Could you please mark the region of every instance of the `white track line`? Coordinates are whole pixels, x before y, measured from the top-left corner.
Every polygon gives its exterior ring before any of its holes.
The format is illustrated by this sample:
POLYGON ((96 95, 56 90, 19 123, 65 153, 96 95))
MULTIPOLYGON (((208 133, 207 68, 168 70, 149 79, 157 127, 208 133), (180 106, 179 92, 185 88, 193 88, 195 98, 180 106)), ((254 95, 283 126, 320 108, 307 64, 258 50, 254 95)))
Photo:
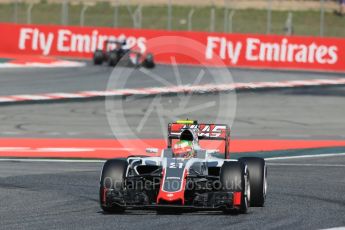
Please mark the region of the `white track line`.
POLYGON ((43 147, 39 148, 27 147, 10 147, 2 146, 4 147, 0 147, 0 152, 19 152, 34 153, 51 152, 55 153, 68 152, 85 152, 106 151, 130 151, 134 149, 130 148, 125 148, 121 147, 113 148, 91 147, 43 147))
POLYGON ((36 158, 38 159, 30 158, 32 159, 26 158, 0 158, 0 162, 43 162, 56 163, 54 162, 63 163, 103 163, 106 161, 104 160, 99 160, 81 159, 48 159, 36 158))
POLYGON ((345 167, 345 165, 343 164, 317 164, 319 163, 311 164, 295 163, 267 163, 268 165, 275 166, 294 166, 311 167, 345 167))
POLYGON ((291 159, 308 158, 315 158, 324 157, 341 156, 345 156, 345 153, 330 153, 328 154, 319 154, 307 155, 291 156, 281 157, 277 157, 265 158, 266 161, 283 160, 287 159, 291 159))
POLYGON ((84 62, 70 61, 64 61, 59 60, 49 63, 31 62, 24 63, 18 64, 20 63, 0 63, 0 68, 33 68, 37 67, 44 68, 53 68, 60 67, 64 68, 69 67, 82 67, 86 66, 86 63, 84 62))
MULTIPOLYGON (((54 159, 34 158, 0 158, 0 163, 1 161, 6 162, 62 162, 67 163, 65 162, 78 163, 100 163, 105 162, 105 160, 101 160, 79 159, 54 159)), ((332 153, 331 154, 327 154, 305 155, 298 156, 284 157, 279 157, 265 158, 266 161, 279 160, 291 159, 308 158, 328 157, 337 156, 345 156, 345 153, 332 153)), ((291 163, 293 164, 287 163, 267 163, 270 165, 281 165, 302 166, 318 166, 333 167, 331 166, 338 167, 345 167, 345 165, 339 164, 333 164, 335 165, 329 164, 301 164, 295 163, 297 164, 291 163)))

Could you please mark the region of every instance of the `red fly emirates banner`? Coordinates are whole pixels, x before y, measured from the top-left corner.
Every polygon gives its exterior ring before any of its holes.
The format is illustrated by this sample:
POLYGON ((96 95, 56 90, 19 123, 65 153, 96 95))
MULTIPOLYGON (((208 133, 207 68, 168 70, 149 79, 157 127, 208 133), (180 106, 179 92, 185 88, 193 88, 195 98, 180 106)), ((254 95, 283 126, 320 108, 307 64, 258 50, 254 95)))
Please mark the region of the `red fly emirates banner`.
POLYGON ((35 55, 47 55, 84 58, 91 58, 95 49, 102 49, 105 41, 126 39, 128 48, 133 48, 143 53, 152 52, 155 56, 155 61, 159 63, 171 63, 171 56, 174 56, 176 62, 180 64, 200 64, 220 66, 262 68, 285 69, 320 70, 345 72, 345 39, 333 38, 306 37, 290 36, 234 34, 153 30, 144 30, 84 27, 5 24, 0 24, 0 53, 35 55))

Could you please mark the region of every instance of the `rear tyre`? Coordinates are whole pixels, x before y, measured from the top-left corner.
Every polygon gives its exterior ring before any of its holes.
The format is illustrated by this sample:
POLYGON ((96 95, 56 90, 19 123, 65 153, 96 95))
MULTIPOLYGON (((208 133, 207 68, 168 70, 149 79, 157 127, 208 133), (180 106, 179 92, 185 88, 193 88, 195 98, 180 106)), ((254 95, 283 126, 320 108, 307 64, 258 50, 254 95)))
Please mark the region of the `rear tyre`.
POLYGON ((247 165, 250 174, 251 194, 251 200, 250 205, 254 207, 263 207, 266 199, 267 187, 267 167, 264 159, 255 157, 244 157, 239 159, 240 162, 242 162, 247 165))
POLYGON ((97 50, 94 52, 93 59, 94 65, 101 65, 103 63, 104 59, 104 55, 102 50, 97 50))
POLYGON ((101 175, 100 186, 100 205, 103 211, 107 213, 123 213, 126 209, 117 205, 109 204, 107 201, 106 192, 110 189, 119 194, 123 194, 123 190, 124 186, 126 173, 128 165, 127 161, 123 159, 112 159, 105 162, 101 175))
POLYGON ((119 57, 117 53, 118 52, 110 52, 108 58, 108 65, 112 67, 116 66, 119 61, 119 57))
MULTIPOLYGON (((247 213, 249 207, 250 197, 249 173, 246 166, 242 162, 232 161, 228 162, 224 162, 220 172, 220 181, 222 185, 224 191, 241 192, 241 204, 238 211, 241 213, 247 213)), ((234 209, 226 208, 223 213, 230 214, 235 214, 236 212, 234 209)))
POLYGON ((148 53, 145 58, 142 64, 145 68, 154 68, 155 66, 153 55, 154 54, 148 53))

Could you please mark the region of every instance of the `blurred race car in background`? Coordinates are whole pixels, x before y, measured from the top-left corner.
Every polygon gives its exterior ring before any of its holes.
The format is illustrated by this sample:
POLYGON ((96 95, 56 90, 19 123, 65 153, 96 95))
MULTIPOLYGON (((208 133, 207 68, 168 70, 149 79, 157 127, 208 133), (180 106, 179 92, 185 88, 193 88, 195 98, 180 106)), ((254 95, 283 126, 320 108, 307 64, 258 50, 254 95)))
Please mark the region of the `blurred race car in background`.
POLYGON ((93 57, 93 63, 96 65, 101 65, 105 62, 110 66, 116 66, 119 62, 122 65, 127 66, 138 67, 142 66, 146 68, 153 68, 155 65, 153 55, 152 53, 143 54, 137 51, 130 49, 126 48, 126 42, 124 41, 108 40, 104 42, 103 50, 98 49, 94 52, 93 57))
MULTIPOLYGON (((237 160, 229 158, 230 129, 227 125, 215 124, 199 124, 195 121, 186 120, 168 124, 168 147, 161 152, 160 156, 133 156, 126 159, 122 158, 111 159, 106 161, 103 167, 100 180, 100 205, 104 212, 115 213, 120 213, 128 209, 153 209, 160 213, 174 213, 178 211, 220 210, 226 213, 246 213, 249 206, 262 207, 265 203, 267 188, 267 167, 264 159, 252 157, 242 157, 237 160), (203 149, 199 143, 205 140, 214 144, 210 145, 225 149, 221 153, 220 149, 203 149)), ((158 152, 150 148, 147 153, 158 152)))

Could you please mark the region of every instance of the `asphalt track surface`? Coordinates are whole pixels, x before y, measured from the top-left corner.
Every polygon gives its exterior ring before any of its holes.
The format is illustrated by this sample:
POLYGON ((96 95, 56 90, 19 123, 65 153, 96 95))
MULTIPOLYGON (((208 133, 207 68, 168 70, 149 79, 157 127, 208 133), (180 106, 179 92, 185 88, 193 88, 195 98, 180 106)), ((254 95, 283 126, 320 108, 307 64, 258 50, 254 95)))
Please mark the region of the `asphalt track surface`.
MULTIPOLYGON (((0 96, 14 95, 19 94, 34 94, 60 92, 72 92, 94 90, 106 90, 109 78, 112 74, 113 68, 105 66, 94 66, 89 63, 86 67, 78 68, 46 68, 0 69, 0 96)), ((231 73, 234 82, 252 82, 273 81, 296 80, 325 79, 344 77, 345 74, 296 72, 259 70, 233 69, 231 73)), ((145 69, 132 69, 129 79, 126 85, 129 88, 137 88, 158 86, 165 86, 146 75, 145 69)), ((176 83, 175 73, 173 67, 166 65, 159 65, 151 70, 147 70, 159 76, 163 79, 169 82, 176 83)), ((200 68, 196 67, 178 66, 179 73, 184 84, 193 83, 200 72, 200 68)), ((205 74, 200 83, 213 83, 214 79, 209 76, 219 69, 217 68, 205 69, 205 74)))
POLYGON ((264 208, 251 208, 249 213, 244 215, 224 215, 220 212, 208 212, 188 213, 180 215, 158 215, 153 211, 136 211, 132 210, 120 215, 110 215, 102 213, 98 203, 98 181, 102 163, 84 163, 12 162, 0 162, 0 198, 1 204, 0 213, 1 217, 0 222, 2 229, 133 229, 263 229, 318 229, 345 226, 345 181, 344 177, 345 159, 344 155, 335 157, 269 161, 268 178, 269 184, 267 202, 264 208))
MULTIPOLYGON (((270 161, 268 177, 269 187, 267 203, 265 208, 252 208, 248 215, 227 216, 217 212, 204 212, 179 215, 158 215, 151 211, 129 211, 123 215, 107 215, 102 213, 98 203, 98 192, 99 174, 103 163, 26 162, 0 162, 0 229, 175 229, 315 229, 345 226, 345 156, 306 158, 270 161)), ((321 139, 344 140, 345 87, 323 87, 321 88, 277 90, 237 93, 237 107, 235 120, 232 127, 233 137, 248 139, 321 139)), ((114 138, 107 120, 104 101, 100 100, 91 101, 87 100, 75 102, 14 105, 0 107, 0 137, 114 138)), ((58 70, 54 69, 34 70, 1 70, 0 79, 0 91, 2 95, 15 94, 105 89, 110 69, 86 67, 78 69, 58 70)), ((233 73, 235 81, 250 81, 260 79, 264 81, 315 78, 344 77, 340 75, 327 74, 274 72, 237 70, 233 73)), ((126 116, 132 129, 136 129, 140 118, 144 115, 152 98, 133 98, 126 101, 126 116)), ((160 128, 157 115, 152 114, 140 135, 155 137, 156 131, 160 128)), ((217 102, 219 95, 192 96, 191 104, 201 104, 208 100, 217 102)), ((208 110, 202 110, 196 115, 198 120, 210 120, 216 115, 208 110)), ((176 100, 176 97, 164 97, 161 104, 165 105, 176 100)), ((186 72, 193 76, 198 73, 197 69, 187 68, 186 72)), ((155 71, 165 71, 166 66, 160 66, 155 71)), ((216 114, 222 119, 228 119, 220 114, 216 114)), ((128 137, 125 132, 122 137, 128 137)), ((142 82, 136 85, 146 84, 142 82)))
MULTIPOLYGON (((243 139, 270 139, 343 140, 345 136, 344 130, 345 124, 345 87, 329 87, 325 88, 261 91, 253 93, 246 92, 237 94, 237 106, 235 119, 232 128, 232 138, 243 139)), ((15 105, 0 107, 0 136, 5 137, 78 138, 114 138, 114 134, 110 128, 107 118, 104 100, 86 101, 75 102, 15 105)), ((166 124, 161 125, 157 113, 153 112, 145 124, 141 132, 135 134, 135 130, 146 113, 152 98, 141 98, 130 100, 125 103, 125 116, 129 125, 125 124, 122 126, 129 126, 136 136, 130 135, 125 131, 116 132, 116 138, 162 138, 166 130, 166 124), (164 127, 164 131, 160 128, 164 127)), ((226 118, 209 108, 199 110, 197 113, 190 112, 180 116, 199 119, 201 121, 211 121, 217 115, 226 122, 226 118)), ((191 101, 192 105, 199 105, 209 101, 218 101, 219 95, 213 95, 193 96, 191 101)), ((167 105, 166 111, 169 111, 170 101, 180 100, 175 97, 165 97, 161 99, 163 105, 167 105)), ((167 117, 166 122, 171 121, 167 117)))
MULTIPOLYGON (((216 106, 206 107, 197 111, 189 111, 188 105, 181 109, 187 112, 173 117, 197 119, 204 121, 214 122, 215 117, 227 123, 235 118, 232 129, 234 138, 259 139, 263 138, 286 139, 344 139, 345 133, 338 127, 345 127, 345 122, 343 118, 345 114, 345 86, 304 89, 294 89, 246 92, 224 96, 225 100, 229 99, 237 102, 237 106, 228 106, 227 111, 231 110, 229 117, 223 114, 224 110, 220 112, 219 95, 194 95, 189 102, 190 106, 216 102, 216 106)), ((0 135, 4 137, 38 137, 113 138, 114 134, 110 128, 107 118, 104 99, 93 101, 88 100, 81 102, 34 104, 4 106, 0 107, 0 135)), ((29 94, 60 92, 73 92, 85 90, 102 90, 106 89, 109 78, 113 69, 106 66, 94 66, 90 64, 82 68, 0 69, 0 95, 29 94)), ((234 69, 231 72, 234 82, 271 81, 337 78, 345 76, 343 74, 294 72, 234 69)), ((125 117, 132 129, 138 127, 153 98, 131 98, 122 104, 126 111, 125 117)), ((115 137, 122 138, 155 138, 163 137, 162 131, 157 134, 157 129, 161 130, 157 115, 153 112, 140 133, 129 135, 125 132, 118 132, 115 137)), ((158 82, 145 74, 142 69, 134 69, 127 83, 127 87, 134 88, 160 86, 162 82, 158 82)), ((196 67, 177 66, 183 83, 193 83, 201 70, 196 67)), ((164 80, 177 84, 174 69, 170 66, 158 65, 152 72, 164 80)), ((169 113, 169 109, 186 98, 170 96, 161 98, 160 104, 164 106, 163 110, 169 113)), ((212 81, 206 68, 205 75, 201 80, 200 84, 212 81)), ((172 116, 165 118, 166 122, 173 120, 172 116)))

